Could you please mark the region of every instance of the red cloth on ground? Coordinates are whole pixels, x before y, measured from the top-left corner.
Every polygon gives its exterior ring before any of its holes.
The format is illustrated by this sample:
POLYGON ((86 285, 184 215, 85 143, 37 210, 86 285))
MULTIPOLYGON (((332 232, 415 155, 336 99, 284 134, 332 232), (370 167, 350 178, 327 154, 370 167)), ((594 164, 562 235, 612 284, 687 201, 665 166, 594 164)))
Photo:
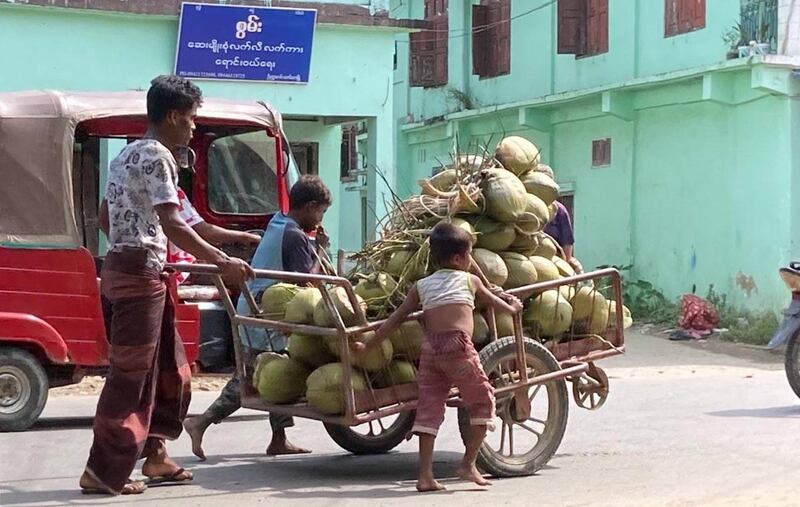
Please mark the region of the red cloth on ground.
POLYGON ((719 317, 717 312, 713 305, 707 301, 693 294, 686 294, 682 298, 681 312, 679 318, 678 325, 681 329, 699 337, 710 334, 719 322, 719 317))

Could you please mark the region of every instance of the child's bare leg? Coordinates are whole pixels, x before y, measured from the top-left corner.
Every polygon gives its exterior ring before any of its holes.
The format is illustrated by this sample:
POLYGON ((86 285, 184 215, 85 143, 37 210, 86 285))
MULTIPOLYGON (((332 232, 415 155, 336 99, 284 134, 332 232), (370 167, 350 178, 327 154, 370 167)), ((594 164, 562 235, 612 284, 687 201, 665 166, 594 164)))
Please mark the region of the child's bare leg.
POLYGON ((446 488, 435 480, 433 473, 433 452, 435 440, 435 436, 428 434, 419 434, 419 476, 416 488, 419 492, 440 491, 446 488))
POLYGON ((492 484, 487 480, 481 475, 477 469, 476 464, 477 455, 481 444, 485 437, 487 429, 486 425, 471 425, 468 436, 465 439, 465 452, 462 463, 457 472, 460 478, 470 481, 482 486, 487 486, 492 484))

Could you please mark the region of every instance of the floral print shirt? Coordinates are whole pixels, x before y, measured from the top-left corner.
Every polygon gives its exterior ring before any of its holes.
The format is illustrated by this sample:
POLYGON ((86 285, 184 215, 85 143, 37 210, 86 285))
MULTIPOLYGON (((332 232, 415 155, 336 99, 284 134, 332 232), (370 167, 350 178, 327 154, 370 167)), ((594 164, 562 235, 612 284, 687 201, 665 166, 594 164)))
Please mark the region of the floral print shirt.
POLYGON ((108 250, 117 251, 124 247, 144 248, 148 250, 150 261, 160 269, 166 261, 167 247, 167 239, 162 229, 155 206, 168 203, 180 205, 177 189, 177 164, 170 150, 154 139, 143 139, 129 143, 110 164, 105 195, 108 205, 110 227, 108 241, 108 250))

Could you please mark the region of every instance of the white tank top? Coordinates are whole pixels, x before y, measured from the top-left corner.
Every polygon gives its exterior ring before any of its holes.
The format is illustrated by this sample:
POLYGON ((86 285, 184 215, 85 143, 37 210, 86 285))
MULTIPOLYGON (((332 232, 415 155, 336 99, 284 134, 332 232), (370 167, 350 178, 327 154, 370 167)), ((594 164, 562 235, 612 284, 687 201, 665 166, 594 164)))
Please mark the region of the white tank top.
POLYGON ((421 303, 424 311, 450 304, 464 304, 475 309, 475 298, 471 275, 467 272, 458 270, 446 269, 441 269, 426 278, 419 280, 416 284, 421 303))

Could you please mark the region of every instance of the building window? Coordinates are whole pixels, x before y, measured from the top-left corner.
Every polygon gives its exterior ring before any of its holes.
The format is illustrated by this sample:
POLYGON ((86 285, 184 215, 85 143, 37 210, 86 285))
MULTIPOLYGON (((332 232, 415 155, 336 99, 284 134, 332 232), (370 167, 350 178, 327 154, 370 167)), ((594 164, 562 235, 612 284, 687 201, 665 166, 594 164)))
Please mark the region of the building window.
POLYGON ((318 175, 318 160, 319 144, 316 142, 300 142, 291 145, 291 150, 299 171, 302 174, 318 175))
POLYGON ((668 37, 701 29, 705 27, 706 7, 706 0, 665 0, 665 11, 664 15, 665 37, 668 37))
POLYGON ((510 0, 481 0, 481 4, 472 6, 472 57, 473 73, 483 78, 494 77, 510 73, 510 0))
POLYGON ((557 53, 562 54, 573 54, 577 56, 591 56, 606 53, 608 49, 608 0, 558 0, 558 42, 557 53))
POLYGON ((358 170, 358 159, 357 142, 358 128, 356 125, 342 127, 341 159, 340 166, 340 180, 354 180, 355 176, 354 172, 358 170))
POLYGON ((446 85, 448 81, 448 25, 447 0, 425 0, 425 17, 427 28, 423 31, 410 34, 410 56, 409 60, 410 86, 415 87, 434 87, 446 85))
POLYGON ((611 139, 609 138, 604 139, 594 140, 592 143, 592 166, 594 167, 611 165, 611 139))

